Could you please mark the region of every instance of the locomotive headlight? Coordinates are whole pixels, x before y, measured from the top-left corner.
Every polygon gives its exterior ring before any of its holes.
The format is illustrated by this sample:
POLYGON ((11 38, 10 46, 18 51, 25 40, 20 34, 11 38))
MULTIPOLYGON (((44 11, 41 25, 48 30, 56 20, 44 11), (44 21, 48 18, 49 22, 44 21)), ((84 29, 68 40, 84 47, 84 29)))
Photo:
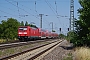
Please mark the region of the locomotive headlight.
POLYGON ((19 32, 19 34, 22 34, 22 32, 19 32))
POLYGON ((24 34, 27 34, 27 32, 24 32, 24 34))

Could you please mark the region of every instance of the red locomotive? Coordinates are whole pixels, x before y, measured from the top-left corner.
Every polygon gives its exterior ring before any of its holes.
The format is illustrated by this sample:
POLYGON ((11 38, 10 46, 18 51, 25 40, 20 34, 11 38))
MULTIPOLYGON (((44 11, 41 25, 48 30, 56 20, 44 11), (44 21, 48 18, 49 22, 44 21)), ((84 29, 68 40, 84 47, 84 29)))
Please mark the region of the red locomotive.
POLYGON ((18 29, 18 39, 21 41, 27 41, 33 39, 40 39, 53 38, 57 38, 58 36, 58 34, 54 32, 50 32, 46 30, 40 28, 27 26, 20 26, 18 29))

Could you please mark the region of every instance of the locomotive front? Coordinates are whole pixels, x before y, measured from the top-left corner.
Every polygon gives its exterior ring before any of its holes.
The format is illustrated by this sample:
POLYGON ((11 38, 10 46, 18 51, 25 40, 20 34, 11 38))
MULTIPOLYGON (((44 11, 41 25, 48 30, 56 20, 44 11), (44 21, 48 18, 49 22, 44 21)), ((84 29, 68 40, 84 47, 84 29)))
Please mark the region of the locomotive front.
POLYGON ((28 39, 28 38, 29 32, 28 34, 29 30, 28 32, 29 28, 28 26, 22 26, 18 28, 18 39, 23 41, 28 39))

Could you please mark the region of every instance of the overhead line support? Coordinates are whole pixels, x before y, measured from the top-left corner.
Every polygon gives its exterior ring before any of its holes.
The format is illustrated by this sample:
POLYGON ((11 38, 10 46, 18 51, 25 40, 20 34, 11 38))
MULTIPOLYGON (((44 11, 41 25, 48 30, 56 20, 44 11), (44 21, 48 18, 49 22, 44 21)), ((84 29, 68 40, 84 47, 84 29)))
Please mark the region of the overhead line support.
POLYGON ((42 28, 42 15, 45 15, 43 14, 39 14, 40 18, 41 16, 40 23, 40 28, 42 28))
POLYGON ((74 0, 71 0, 70 3, 70 31, 73 30, 74 32, 74 0))

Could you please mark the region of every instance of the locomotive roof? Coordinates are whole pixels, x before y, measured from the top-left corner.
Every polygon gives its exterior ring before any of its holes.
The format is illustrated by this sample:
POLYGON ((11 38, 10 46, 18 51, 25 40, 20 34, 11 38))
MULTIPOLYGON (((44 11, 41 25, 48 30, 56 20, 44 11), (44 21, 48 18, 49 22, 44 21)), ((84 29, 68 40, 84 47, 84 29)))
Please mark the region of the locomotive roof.
POLYGON ((36 27, 32 26, 21 26, 18 28, 27 28, 28 27, 37 28, 39 27, 34 26, 36 27))

